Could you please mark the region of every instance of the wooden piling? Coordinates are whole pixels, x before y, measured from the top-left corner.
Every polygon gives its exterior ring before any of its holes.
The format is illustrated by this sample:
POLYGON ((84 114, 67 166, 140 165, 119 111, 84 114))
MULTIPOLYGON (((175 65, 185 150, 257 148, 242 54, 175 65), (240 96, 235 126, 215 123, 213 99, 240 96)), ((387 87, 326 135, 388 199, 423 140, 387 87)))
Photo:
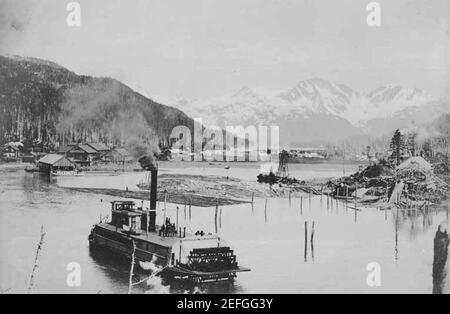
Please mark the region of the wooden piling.
POLYGON ((302 216, 303 214, 303 197, 301 197, 300 200, 300 212, 302 216))
POLYGON ((167 198, 167 193, 169 192, 165 191, 164 194, 164 209, 166 212, 167 198))
POLYGON ((215 232, 217 235, 218 231, 218 213, 219 201, 217 200, 216 199, 215 215, 214 222, 215 220, 215 232))
POLYGON ((311 210, 312 193, 311 190, 309 193, 309 206, 311 210))
MULTIPOLYGON (((179 208, 177 205, 176 210, 176 227, 178 230, 179 224, 179 208)), ((181 231, 180 232, 180 237, 181 235, 181 231)), ((181 228, 179 229, 181 230, 181 228)))
POLYGON ((166 219, 166 212, 167 196, 167 191, 164 191, 164 206, 163 210, 164 212, 163 219, 164 217, 163 221, 167 220, 166 219))
POLYGON ((321 208, 323 207, 323 186, 321 186, 321 194, 320 198, 321 208))
POLYGON ((313 221, 312 225, 311 238, 310 242, 311 248, 311 256, 313 262, 314 260, 314 241, 315 225, 315 221, 313 221))
POLYGON ((450 243, 450 239, 447 230, 443 231, 441 226, 439 226, 434 239, 434 249, 433 272, 432 276, 433 280, 433 294, 443 294, 445 290, 446 280, 447 275, 446 271, 448 256, 448 248, 450 243))
POLYGON ((305 236, 304 240, 305 238, 304 253, 304 259, 306 263, 307 261, 307 255, 308 239, 308 223, 309 222, 305 221, 305 226, 304 228, 305 232, 305 236))
POLYGON ((339 192, 340 190, 341 189, 337 188, 336 199, 336 209, 338 209, 338 201, 340 196, 339 192))
POLYGON ((192 199, 190 199, 189 202, 189 221, 191 221, 192 216, 191 215, 192 201, 192 199))
POLYGON ((356 182, 355 187, 354 205, 355 219, 355 223, 357 223, 357 210, 358 212, 357 205, 357 192, 358 186, 356 182))
POLYGON ((267 223, 267 204, 268 200, 266 198, 265 201, 265 211, 264 209, 265 215, 265 223, 267 223))
POLYGON ((345 206, 347 212, 348 210, 348 187, 346 184, 346 191, 345 206))

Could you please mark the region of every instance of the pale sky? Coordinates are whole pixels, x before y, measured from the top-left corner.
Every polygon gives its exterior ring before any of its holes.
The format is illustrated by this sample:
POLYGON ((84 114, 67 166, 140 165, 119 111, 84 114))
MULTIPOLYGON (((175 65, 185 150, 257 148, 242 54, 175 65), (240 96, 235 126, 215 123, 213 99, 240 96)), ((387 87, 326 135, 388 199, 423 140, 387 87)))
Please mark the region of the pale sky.
POLYGON ((56 62, 79 74, 114 77, 129 85, 136 85, 156 95, 196 98, 234 92, 244 85, 275 89, 288 89, 305 79, 316 77, 346 84, 357 90, 370 90, 382 85, 392 84, 425 89, 433 93, 450 96, 450 0, 381 0, 381 28, 369 28, 366 22, 368 0, 86 0, 79 0, 81 7, 81 28, 70 28, 66 23, 68 0, 0 0, 0 53, 42 58, 56 62))

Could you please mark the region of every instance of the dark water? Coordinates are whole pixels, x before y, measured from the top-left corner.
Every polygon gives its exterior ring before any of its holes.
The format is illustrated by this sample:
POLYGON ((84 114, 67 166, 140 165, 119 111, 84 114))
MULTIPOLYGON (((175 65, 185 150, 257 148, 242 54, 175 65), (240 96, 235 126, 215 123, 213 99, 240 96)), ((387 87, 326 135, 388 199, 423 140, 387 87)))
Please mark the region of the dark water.
MULTIPOLYGON (((233 285, 223 284, 193 287, 174 282, 163 282, 154 278, 150 285, 144 284, 134 288, 134 292, 173 293, 200 291, 208 292, 247 293, 432 293, 433 238, 439 224, 448 222, 448 204, 431 210, 428 214, 401 212, 384 212, 376 208, 364 209, 355 216, 355 211, 340 203, 327 210, 326 199, 304 197, 301 210, 299 199, 269 199, 265 211, 265 200, 258 198, 253 206, 248 204, 220 208, 219 233, 236 252, 240 264, 251 268, 252 272, 239 274, 233 285), (366 282, 368 272, 365 267, 373 261, 381 265, 381 287, 369 287, 366 282), (310 242, 311 229, 313 220, 315 224, 314 249, 312 253, 310 242), (308 245, 305 259, 305 221, 308 221, 308 245)), ((71 178, 58 178, 58 182, 51 182, 38 174, 29 174, 11 166, 0 166, 0 281, 2 291, 8 289, 9 293, 26 292, 42 224, 46 233, 44 246, 39 257, 33 292, 46 293, 126 293, 128 289, 128 276, 129 266, 114 262, 110 256, 97 256, 89 253, 87 237, 93 224, 109 213, 109 202, 112 197, 74 192, 62 186, 97 186, 123 188, 132 187, 145 177, 143 173, 131 173, 118 176, 107 176, 71 178), (69 287, 66 282, 67 266, 71 261, 81 265, 81 287, 69 287)), ((185 221, 182 213, 180 223, 190 230, 214 231, 214 208, 192 208, 192 221, 185 221)), ((305 178, 317 173, 324 177, 342 172, 342 166, 318 165, 302 165, 292 171, 305 178)), ((259 171, 257 166, 233 169, 232 176, 250 179, 259 171)), ((201 169, 197 168, 178 169, 184 173, 220 173, 221 169, 201 169)), ((174 206, 169 204, 167 216, 175 218, 174 206)), ((172 168, 166 171, 178 171, 172 168)))

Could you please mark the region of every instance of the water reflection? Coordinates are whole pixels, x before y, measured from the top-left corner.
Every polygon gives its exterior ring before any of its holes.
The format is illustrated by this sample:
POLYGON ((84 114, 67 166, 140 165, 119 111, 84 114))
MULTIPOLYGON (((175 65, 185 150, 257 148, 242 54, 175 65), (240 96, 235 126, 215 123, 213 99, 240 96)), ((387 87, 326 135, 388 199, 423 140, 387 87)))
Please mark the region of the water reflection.
MULTIPOLYGON (((180 226, 192 230, 217 231, 236 252, 240 264, 251 268, 252 272, 239 274, 233 285, 189 286, 182 282, 163 280, 161 284, 169 289, 170 293, 198 292, 219 293, 262 293, 331 292, 430 293, 432 289, 431 268, 433 257, 433 239, 438 224, 448 220, 448 205, 421 210, 401 209, 382 210, 374 209, 363 209, 345 200, 339 202, 326 196, 306 196, 283 199, 254 199, 254 203, 214 208, 194 208, 188 200, 180 216, 180 226), (383 266, 383 285, 375 292, 365 285, 366 265, 375 260, 383 266)), ((88 249, 87 236, 92 225, 98 221, 98 217, 108 215, 110 197, 69 191, 39 175, 25 173, 21 171, 1 172, 0 215, 1 238, 11 240, 1 242, 0 276, 3 289, 19 290, 32 265, 36 239, 41 224, 44 224, 47 236, 35 285, 38 292, 49 292, 126 293, 128 288, 129 265, 115 262, 110 256, 94 255, 88 249), (77 261, 82 265, 83 277, 82 287, 75 291, 67 287, 65 280, 67 263, 77 261)), ((121 181, 139 182, 141 173, 106 178, 111 186, 126 185, 121 181)), ((135 287, 134 292, 159 291, 156 282, 150 287, 144 285, 135 287)), ((176 221, 175 205, 167 204, 167 216, 176 221)), ((134 280, 145 279, 146 274, 139 274, 134 280)), ((99 185, 104 183, 98 178, 99 185)), ((244 172, 243 177, 250 176, 244 172)), ((165 206, 159 204, 160 210, 165 206)))

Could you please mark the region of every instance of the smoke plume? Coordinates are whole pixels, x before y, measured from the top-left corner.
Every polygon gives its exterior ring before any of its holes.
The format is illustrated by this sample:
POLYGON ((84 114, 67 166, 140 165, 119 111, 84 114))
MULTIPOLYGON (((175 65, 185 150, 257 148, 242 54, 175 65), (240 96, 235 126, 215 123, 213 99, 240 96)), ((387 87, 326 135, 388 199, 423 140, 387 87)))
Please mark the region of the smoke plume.
POLYGON ((78 85, 68 89, 65 93, 65 101, 62 105, 60 118, 56 127, 59 135, 65 142, 102 142, 112 146, 124 146, 136 157, 150 154, 158 151, 158 137, 143 115, 141 105, 134 94, 125 86, 113 79, 92 79, 86 84, 78 85))

